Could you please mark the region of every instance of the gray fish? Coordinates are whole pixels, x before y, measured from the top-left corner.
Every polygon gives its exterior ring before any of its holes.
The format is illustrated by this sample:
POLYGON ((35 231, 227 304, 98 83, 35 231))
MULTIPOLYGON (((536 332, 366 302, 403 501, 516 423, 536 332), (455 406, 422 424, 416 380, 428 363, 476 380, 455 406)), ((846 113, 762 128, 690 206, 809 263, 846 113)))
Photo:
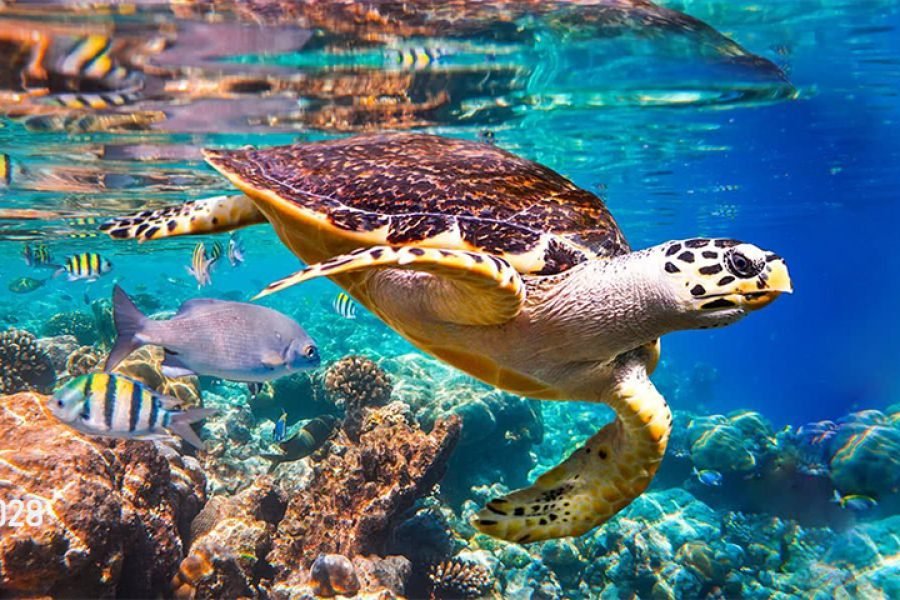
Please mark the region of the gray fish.
POLYGON ((175 316, 165 321, 152 320, 143 315, 122 289, 116 285, 113 296, 114 316, 118 337, 105 366, 106 371, 110 371, 134 350, 148 344, 164 347, 163 373, 172 378, 192 374, 212 376, 227 380, 247 382, 265 382, 296 372, 316 367, 321 363, 316 343, 295 321, 280 312, 258 305, 204 298, 190 300, 182 304, 175 316))
POLYGON ((58 419, 73 428, 88 434, 123 438, 146 439, 168 438, 167 430, 171 430, 193 446, 203 448, 202 443, 189 424, 215 414, 215 409, 194 408, 183 411, 170 408, 178 401, 167 398, 124 376, 102 373, 93 373, 75 378, 60 389, 47 401, 50 412, 58 419))

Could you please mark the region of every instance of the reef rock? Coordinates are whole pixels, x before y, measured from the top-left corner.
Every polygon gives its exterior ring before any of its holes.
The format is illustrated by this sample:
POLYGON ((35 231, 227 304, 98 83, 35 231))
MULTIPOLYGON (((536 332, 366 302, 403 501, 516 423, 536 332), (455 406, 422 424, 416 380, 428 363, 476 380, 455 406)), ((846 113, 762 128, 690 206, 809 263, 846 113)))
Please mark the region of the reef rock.
POLYGON ((278 527, 273 549, 268 558, 276 572, 276 587, 289 596, 310 583, 312 562, 321 555, 341 555, 355 561, 358 556, 382 555, 391 529, 404 511, 411 508, 416 499, 428 493, 441 476, 460 433, 460 420, 453 418, 438 422, 429 434, 411 423, 404 404, 394 403, 366 412, 358 442, 354 442, 344 430, 333 440, 330 454, 314 465, 314 471, 309 486, 291 496, 286 514, 278 527))
POLYGON ((255 597, 262 595, 259 587, 260 575, 267 571, 265 558, 271 548, 273 532, 284 514, 287 501, 283 491, 273 485, 270 478, 262 477, 253 486, 232 497, 213 496, 191 523, 189 552, 182 562, 172 586, 176 597, 222 598, 255 597))
POLYGON ((191 521, 204 502, 205 478, 193 459, 180 457, 176 452, 160 444, 86 437, 57 422, 45 409, 46 397, 28 393, 0 398, 0 477, 5 483, 0 489, 0 500, 8 507, 18 500, 25 502, 22 525, 7 524, 0 539, 0 588, 9 596, 91 597, 153 597, 165 594, 183 556, 183 541, 191 521))
POLYGON ((755 452, 755 440, 746 434, 756 423, 741 414, 730 417, 719 415, 693 418, 688 428, 691 459, 698 470, 715 470, 723 473, 736 472, 749 472, 757 466, 758 458, 755 452))
POLYGON ((98 341, 98 334, 96 324, 93 316, 78 311, 62 312, 55 314, 44 324, 43 333, 46 336, 53 336, 70 335, 75 337, 80 345, 91 345, 98 341))
POLYGON ((831 478, 837 488, 844 494, 863 494, 879 498, 900 489, 900 427, 891 425, 883 414, 877 413, 881 418, 869 422, 858 420, 841 424, 834 436, 830 441, 830 448, 834 450, 830 460, 831 478))
POLYGON ((47 353, 53 366, 54 371, 59 374, 67 371, 67 364, 69 357, 73 352, 77 351, 80 345, 75 337, 71 335, 62 335, 58 336, 40 338, 36 341, 42 349, 47 353))
POLYGON ((182 407, 200 406, 199 380, 194 376, 190 376, 175 378, 166 377, 162 372, 162 362, 164 358, 164 350, 155 346, 143 346, 131 354, 115 368, 114 372, 118 373, 142 382, 159 393, 178 399, 182 407))

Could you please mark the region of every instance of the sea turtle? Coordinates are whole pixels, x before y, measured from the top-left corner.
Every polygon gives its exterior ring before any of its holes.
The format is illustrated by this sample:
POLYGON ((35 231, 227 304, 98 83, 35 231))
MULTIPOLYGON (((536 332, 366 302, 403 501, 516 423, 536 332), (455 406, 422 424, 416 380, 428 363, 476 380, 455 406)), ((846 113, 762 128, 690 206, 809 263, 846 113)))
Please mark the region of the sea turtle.
POLYGON ((786 263, 776 254, 736 240, 699 238, 668 242, 633 253, 603 202, 550 169, 488 144, 421 134, 379 134, 261 149, 206 150, 205 159, 246 195, 217 197, 115 219, 101 226, 113 238, 147 240, 176 235, 222 231, 268 220, 282 241, 309 266, 266 287, 261 296, 319 276, 327 276, 419 348, 492 385, 532 398, 607 403, 618 415, 574 453, 527 488, 489 502, 473 522, 479 530, 517 543, 581 534, 610 518, 643 492, 652 479, 665 452, 672 419, 667 404, 648 377, 658 363, 660 335, 676 330, 717 327, 732 323, 792 289, 786 263))

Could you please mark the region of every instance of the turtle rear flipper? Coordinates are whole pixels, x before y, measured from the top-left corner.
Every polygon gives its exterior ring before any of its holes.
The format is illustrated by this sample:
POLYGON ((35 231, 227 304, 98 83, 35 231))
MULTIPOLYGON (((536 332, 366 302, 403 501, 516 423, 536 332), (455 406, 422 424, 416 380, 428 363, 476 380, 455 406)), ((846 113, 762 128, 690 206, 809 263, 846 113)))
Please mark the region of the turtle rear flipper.
POLYGON ((513 542, 525 543, 559 537, 580 535, 605 522, 641 494, 651 481, 664 455, 671 426, 671 414, 665 401, 647 376, 648 363, 641 355, 642 349, 630 354, 617 368, 615 385, 598 399, 607 403, 616 411, 618 418, 603 428, 561 464, 539 477, 532 486, 491 501, 473 518, 473 525, 482 532, 513 542))
POLYGON ((267 286, 256 298, 262 297, 302 282, 321 276, 333 276, 358 270, 386 268, 418 270, 440 277, 449 286, 431 294, 423 285, 421 304, 428 307, 434 318, 456 324, 484 325, 504 323, 517 315, 521 309, 525 298, 525 288, 521 277, 507 261, 489 254, 456 250, 403 247, 375 246, 354 251, 311 266, 267 286))
POLYGON ((101 225, 100 229, 115 239, 138 239, 140 242, 167 237, 214 233, 227 231, 267 221, 249 197, 241 195, 226 195, 203 199, 115 218, 101 225))

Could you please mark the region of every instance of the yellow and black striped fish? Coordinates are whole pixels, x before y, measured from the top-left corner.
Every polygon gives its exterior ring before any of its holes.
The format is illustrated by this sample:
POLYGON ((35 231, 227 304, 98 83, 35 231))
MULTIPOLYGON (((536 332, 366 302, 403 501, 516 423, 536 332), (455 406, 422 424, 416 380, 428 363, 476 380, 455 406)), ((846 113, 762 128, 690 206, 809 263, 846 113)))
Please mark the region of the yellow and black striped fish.
POLYGON ((195 246, 192 255, 191 266, 187 268, 188 272, 195 278, 198 283, 198 287, 202 287, 211 284, 211 274, 210 269, 214 261, 210 260, 207 256, 205 245, 201 242, 195 246))
POLYGON ((94 34, 78 39, 73 46, 69 49, 60 65, 60 71, 66 75, 82 76, 100 80, 109 78, 118 79, 125 79, 128 74, 127 69, 115 64, 110 54, 111 44, 111 38, 104 35, 94 34))
POLYGON ((216 241, 213 245, 210 251, 209 255, 209 259, 211 264, 216 262, 223 256, 224 252, 224 248, 220 242, 216 241))
POLYGON ((5 187, 10 185, 11 181, 11 169, 12 171, 9 155, 5 153, 0 153, 0 185, 5 187))
POLYGON ((418 47, 409 47, 390 50, 388 55, 395 64, 403 68, 412 69, 423 69, 437 62, 443 57, 447 55, 447 52, 440 48, 418 47))
POLYGON ((215 414, 215 409, 195 408, 184 411, 171 409, 177 401, 164 397, 138 382, 123 376, 99 372, 80 376, 72 380, 54 394, 48 401, 50 411, 56 418, 77 430, 92 435, 142 439, 155 439, 169 436, 167 429, 180 436, 190 444, 202 449, 202 443, 189 424, 215 414))
POLYGON ((48 267, 57 267, 53 262, 51 251, 46 244, 40 243, 33 246, 26 242, 23 252, 23 256, 26 263, 29 267, 37 268, 48 267))
POLYGON ((90 216, 92 217, 72 217, 65 220, 68 224, 79 226, 91 226, 99 224, 99 218, 90 216))
POLYGON ((356 303, 345 293, 341 291, 335 298, 332 304, 335 311, 341 316, 346 319, 356 319, 356 303))
POLYGON ((46 102, 65 108, 75 110, 89 109, 98 110, 103 110, 127 105, 135 102, 140 98, 137 94, 130 92, 114 92, 113 91, 100 93, 75 93, 55 94, 46 98, 46 102))
POLYGON ((113 265, 110 261, 96 253, 90 253, 86 252, 70 256, 66 258, 62 269, 68 274, 69 281, 82 280, 87 280, 91 281, 95 280, 111 271, 113 265))

